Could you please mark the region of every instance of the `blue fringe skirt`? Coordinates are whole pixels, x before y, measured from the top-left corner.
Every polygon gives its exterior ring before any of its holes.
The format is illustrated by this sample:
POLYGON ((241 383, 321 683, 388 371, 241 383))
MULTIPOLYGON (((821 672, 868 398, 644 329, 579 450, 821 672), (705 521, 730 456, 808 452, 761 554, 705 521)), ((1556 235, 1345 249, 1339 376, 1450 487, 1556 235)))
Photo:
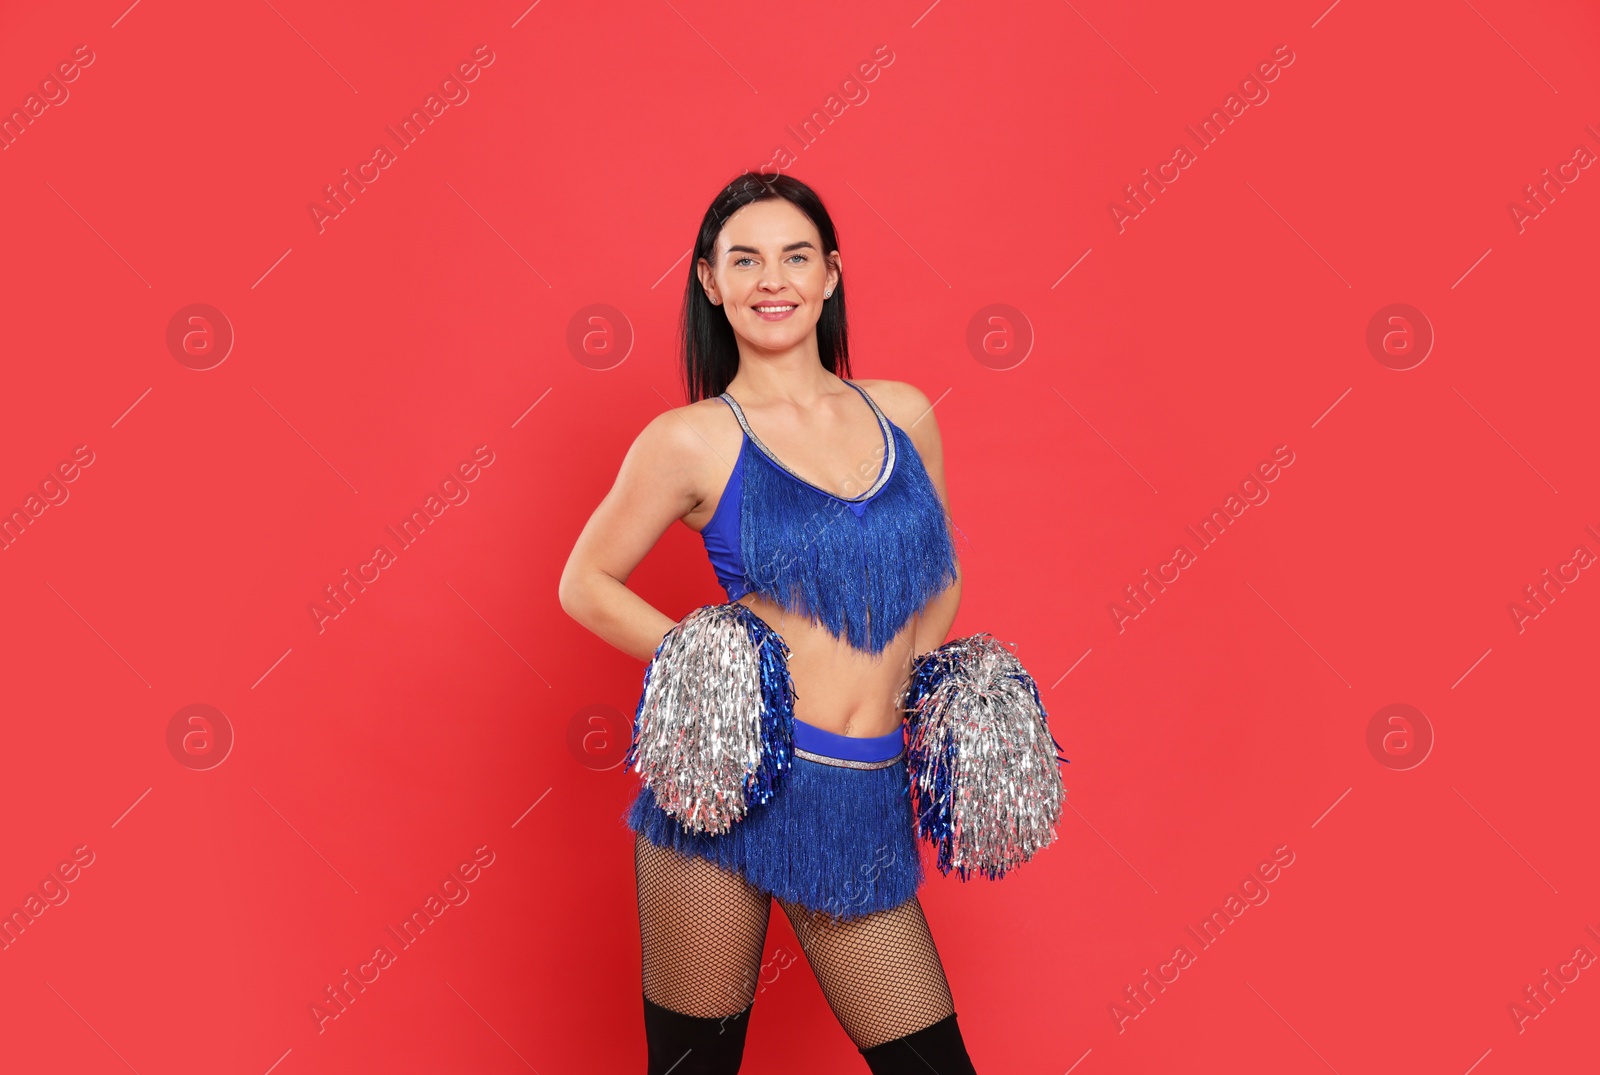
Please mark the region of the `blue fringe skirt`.
POLYGON ((657 804, 652 791, 643 785, 623 817, 628 827, 657 845, 705 859, 741 875, 751 884, 781 900, 843 920, 898 906, 915 895, 925 877, 913 826, 903 728, 881 737, 849 737, 794 719, 794 759, 772 798, 720 835, 687 832, 657 804))

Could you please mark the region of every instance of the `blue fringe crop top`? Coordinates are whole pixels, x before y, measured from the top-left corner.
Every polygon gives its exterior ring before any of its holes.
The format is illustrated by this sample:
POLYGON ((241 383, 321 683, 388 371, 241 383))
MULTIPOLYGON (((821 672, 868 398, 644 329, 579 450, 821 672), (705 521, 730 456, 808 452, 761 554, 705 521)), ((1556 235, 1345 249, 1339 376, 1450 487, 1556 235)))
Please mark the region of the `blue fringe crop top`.
POLYGON ((810 617, 857 649, 880 654, 910 618, 957 579, 954 550, 943 506, 910 436, 889 420, 863 388, 845 380, 871 406, 884 437, 884 457, 876 481, 858 496, 840 497, 806 481, 780 461, 752 430, 739 404, 725 391, 719 398, 728 404, 744 431, 743 443, 715 512, 701 533, 712 567, 730 602, 753 591, 794 612, 810 617))

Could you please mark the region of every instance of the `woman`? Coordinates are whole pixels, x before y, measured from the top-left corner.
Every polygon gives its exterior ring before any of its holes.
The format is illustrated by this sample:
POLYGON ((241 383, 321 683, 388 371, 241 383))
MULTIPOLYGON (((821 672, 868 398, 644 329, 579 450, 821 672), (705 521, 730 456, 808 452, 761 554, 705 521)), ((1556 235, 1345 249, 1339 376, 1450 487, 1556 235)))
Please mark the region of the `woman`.
POLYGON ((719 836, 684 831, 644 787, 625 815, 634 832, 645 1024, 651 1073, 738 1071, 773 898, 783 907, 835 1015, 874 1072, 973 1073, 940 959, 916 894, 923 872, 912 828, 899 696, 916 657, 944 643, 961 600, 938 428, 926 395, 906 383, 850 380, 840 256, 833 224, 816 193, 793 178, 745 173, 722 190, 704 216, 690 263, 682 324, 684 370, 690 402, 652 420, 627 451, 614 485, 583 529, 560 579, 560 603, 578 622, 627 653, 649 662, 675 621, 630 591, 624 581, 674 519, 699 532, 729 601, 744 605, 783 638, 793 685, 794 758, 778 793, 719 836))

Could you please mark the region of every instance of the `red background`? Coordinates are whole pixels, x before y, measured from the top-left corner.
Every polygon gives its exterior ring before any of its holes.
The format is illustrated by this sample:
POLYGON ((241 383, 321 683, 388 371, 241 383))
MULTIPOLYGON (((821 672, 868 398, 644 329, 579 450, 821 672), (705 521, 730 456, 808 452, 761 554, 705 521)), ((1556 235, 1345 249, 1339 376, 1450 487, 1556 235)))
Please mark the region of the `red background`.
MULTIPOLYGON (((1599 550, 1593 316, 1600 169, 1584 169, 1520 229, 1508 207, 1581 146, 1600 155, 1596 10, 1578 2, 1114 4, 1103 0, 755 6, 711 0, 519 4, 114 3, 6 6, 0 31, 0 109, 19 109, 81 44, 95 59, 0 155, 6 226, 0 504, 9 515, 83 444, 94 460, 0 555, 5 722, 0 909, 21 905, 76 847, 94 859, 0 956, 5 1069, 84 1072, 637 1071, 644 1067, 630 838, 617 819, 638 779, 613 764, 643 669, 562 614, 555 585, 567 552, 638 430, 679 395, 674 330, 694 227, 722 184, 787 147, 787 170, 821 192, 840 227, 858 377, 909 380, 936 401, 967 579, 956 634, 987 630, 1019 646, 1070 761, 1059 843, 1002 883, 934 878, 922 893, 982 1072, 1554 1072, 1592 1067, 1600 965, 1519 1026, 1510 1005, 1581 946, 1600 955, 1600 872, 1594 860, 1595 660, 1600 584, 1570 559, 1599 550), (482 45, 495 57, 426 132, 320 230, 309 208, 482 45), (491 861, 433 926, 321 1029, 310 1008, 478 848, 491 861), (310 607, 483 444, 494 461, 322 631, 310 607), (1420 310, 1436 339, 1420 366, 1392 369, 1365 342, 1374 314, 1395 302, 1420 310), (1292 862, 1209 948, 1188 933, 1279 847, 1292 862), (1188 534, 1282 445, 1294 457, 1212 548, 1188 534), (1282 46, 1295 57, 1207 150, 1189 133, 1282 46), (236 338, 214 368, 166 340, 175 315, 199 302, 236 338), (1121 630, 1108 608, 1182 543, 1196 560, 1121 630), (1109 207, 1184 142, 1198 158, 1120 230, 1109 207), (1181 944, 1197 957, 1135 1018, 1111 1007, 1181 944), (1522 628, 1508 608, 1549 569, 1579 575, 1522 628), (595 303, 626 352, 568 344, 573 318, 595 303), (973 319, 994 303, 1017 311, 992 327, 1028 351, 968 347, 973 319), (1370 748, 1368 727, 1392 703, 1416 707, 1411 732, 1370 748), (193 703, 216 707, 209 734, 169 747, 169 728, 193 703), (856 98, 809 147, 791 131, 833 96, 856 98), (840 87, 883 45, 893 57, 869 84, 840 87)), ((765 978, 745 1054, 750 1072, 864 1071, 802 960, 765 978)), ((629 583, 672 616, 721 597, 694 534, 674 526, 629 583)), ((776 911, 767 955, 799 948, 776 911)))

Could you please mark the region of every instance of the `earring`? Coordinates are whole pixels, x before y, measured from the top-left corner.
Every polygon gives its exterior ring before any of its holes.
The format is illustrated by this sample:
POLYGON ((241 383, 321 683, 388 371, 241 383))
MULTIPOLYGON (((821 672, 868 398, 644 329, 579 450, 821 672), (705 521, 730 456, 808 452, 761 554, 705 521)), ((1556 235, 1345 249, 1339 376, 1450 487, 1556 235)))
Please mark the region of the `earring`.
POLYGON ((832 291, 830 290, 825 290, 824 294, 824 298, 826 299, 831 297, 832 291))

